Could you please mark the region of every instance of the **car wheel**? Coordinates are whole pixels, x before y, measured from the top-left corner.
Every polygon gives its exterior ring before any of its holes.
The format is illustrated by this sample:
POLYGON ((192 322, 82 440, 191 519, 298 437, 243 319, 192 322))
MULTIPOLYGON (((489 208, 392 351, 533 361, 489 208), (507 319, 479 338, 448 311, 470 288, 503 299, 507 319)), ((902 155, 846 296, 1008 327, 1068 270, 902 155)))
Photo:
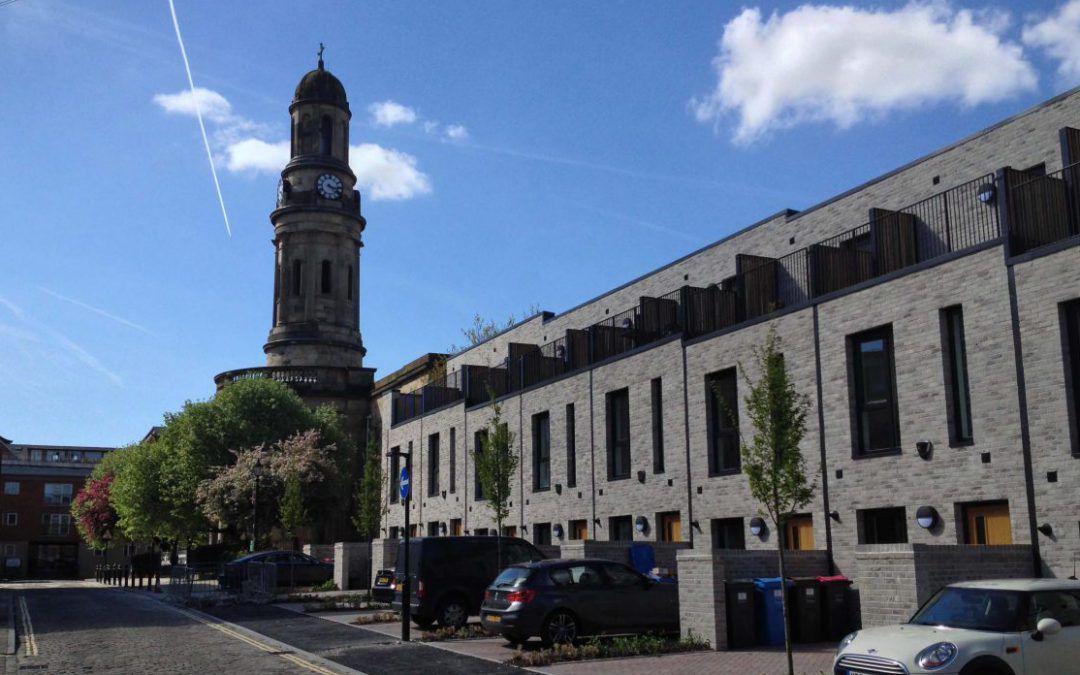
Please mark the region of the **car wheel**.
POLYGON ((548 646, 555 644, 572 644, 579 636, 579 626, 578 621, 574 615, 566 611, 557 611, 548 617, 544 623, 542 636, 544 644, 548 646))
POLYGON ((427 617, 411 616, 411 620, 419 627, 425 629, 430 627, 434 622, 434 618, 427 617))
POLYGON ((439 610, 438 615, 439 624, 445 628, 460 628, 465 625, 468 617, 468 610, 464 602, 456 598, 452 598, 443 602, 439 610))
POLYGON ((962 675, 1011 675, 1012 671, 1005 665, 992 658, 979 657, 967 665, 960 671, 962 675))

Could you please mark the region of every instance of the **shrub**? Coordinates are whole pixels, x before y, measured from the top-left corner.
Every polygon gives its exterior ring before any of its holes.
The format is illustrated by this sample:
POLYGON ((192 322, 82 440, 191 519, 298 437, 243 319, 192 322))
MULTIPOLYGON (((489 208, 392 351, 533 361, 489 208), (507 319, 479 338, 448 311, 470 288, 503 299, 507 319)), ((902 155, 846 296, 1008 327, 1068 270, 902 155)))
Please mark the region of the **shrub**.
POLYGON ((400 615, 396 612, 387 612, 383 611, 359 616, 351 622, 356 625, 364 625, 378 623, 386 623, 395 622, 400 620, 400 615))
POLYGON ((312 591, 316 592, 333 591, 338 591, 339 588, 332 578, 312 587, 312 591))
POLYGON ((420 641, 432 641, 457 640, 487 638, 494 637, 494 635, 478 624, 467 624, 461 628, 447 627, 442 627, 432 631, 424 632, 420 641))
POLYGON ((531 667, 550 665, 554 663, 602 658, 615 658, 666 654, 702 650, 710 648, 710 642, 699 638, 691 632, 686 637, 675 639, 649 634, 608 638, 595 637, 587 639, 579 645, 554 645, 550 648, 526 652, 516 651, 509 663, 516 666, 531 667))

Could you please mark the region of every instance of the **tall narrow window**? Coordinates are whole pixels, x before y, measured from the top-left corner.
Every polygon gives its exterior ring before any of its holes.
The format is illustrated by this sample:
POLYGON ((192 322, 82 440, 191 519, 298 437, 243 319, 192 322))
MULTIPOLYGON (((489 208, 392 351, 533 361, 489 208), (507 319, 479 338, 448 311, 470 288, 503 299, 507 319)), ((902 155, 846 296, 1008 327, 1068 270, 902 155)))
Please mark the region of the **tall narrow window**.
POLYGON ((944 338, 945 381, 948 405, 947 410, 951 444, 956 445, 971 443, 973 438, 970 391, 966 352, 964 324, 962 307, 958 305, 943 310, 941 314, 944 338))
POLYGON ((486 499, 480 478, 479 465, 475 458, 481 456, 484 452, 484 446, 487 436, 487 429, 481 429, 474 434, 474 497, 475 501, 481 501, 486 499))
POLYGON ((1072 441, 1073 455, 1080 455, 1080 300, 1075 300, 1061 305, 1063 333, 1063 358, 1066 374, 1066 398, 1072 441))
POLYGON ((347 269, 347 279, 348 283, 347 292, 347 298, 350 302, 353 300, 354 288, 354 273, 353 266, 349 265, 347 269))
POLYGON ((400 446, 396 446, 391 449, 391 453, 389 471, 390 486, 389 503, 396 503, 399 501, 400 491, 400 446))
POLYGON ((631 453, 630 440, 630 425, 629 390, 624 388, 607 394, 606 402, 607 449, 608 471, 608 480, 629 478, 630 474, 631 453))
POLYGON ((550 490, 551 478, 550 433, 550 417, 548 413, 544 412, 532 416, 533 467, 533 491, 550 490))
POLYGON ((661 378, 654 378, 651 382, 652 441, 653 449, 653 473, 661 473, 665 472, 663 426, 662 383, 661 378))
POLYGON ((323 260, 321 264, 321 277, 320 292, 324 295, 328 295, 332 293, 332 273, 331 262, 328 260, 323 260))
POLYGON ((869 331, 850 337, 854 415, 855 455, 869 455, 899 451, 900 445, 897 404, 895 390, 895 374, 891 326, 869 331))
POLYGON ((449 492, 452 494, 456 493, 456 428, 452 427, 449 433, 449 492))
POLYGON ((439 484, 439 460, 440 462, 439 433, 429 435, 428 451, 427 494, 430 497, 438 495, 440 487, 439 484))
POLYGON ((867 509, 857 512, 862 529, 859 540, 859 544, 884 544, 907 543, 907 535, 905 513, 904 507, 891 507, 887 508, 867 509))
POLYGON ((706 419, 708 443, 708 471, 710 476, 737 473, 741 467, 740 458, 738 420, 737 369, 731 368, 706 376, 706 419))
POLYGON ((566 404, 566 455, 567 487, 575 487, 577 474, 576 469, 576 437, 575 408, 573 403, 566 404))
POLYGON ((295 296, 300 296, 302 292, 303 264, 302 260, 294 260, 292 266, 292 277, 291 281, 292 293, 295 296))
POLYGON ((332 155, 333 123, 329 115, 324 115, 321 120, 320 129, 320 154, 325 155, 332 155))

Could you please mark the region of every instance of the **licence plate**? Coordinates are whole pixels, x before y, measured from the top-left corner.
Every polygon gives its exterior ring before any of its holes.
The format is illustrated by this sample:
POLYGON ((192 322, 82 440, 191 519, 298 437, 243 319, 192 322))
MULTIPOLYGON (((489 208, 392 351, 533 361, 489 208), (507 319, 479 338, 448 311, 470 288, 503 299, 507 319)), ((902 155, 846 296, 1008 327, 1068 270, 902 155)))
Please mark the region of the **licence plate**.
POLYGON ((377 585, 388 585, 390 580, 388 576, 378 576, 376 582, 377 585))
POLYGON ((501 617, 500 615, 488 614, 486 618, 491 622, 493 623, 497 623, 501 622, 501 617))

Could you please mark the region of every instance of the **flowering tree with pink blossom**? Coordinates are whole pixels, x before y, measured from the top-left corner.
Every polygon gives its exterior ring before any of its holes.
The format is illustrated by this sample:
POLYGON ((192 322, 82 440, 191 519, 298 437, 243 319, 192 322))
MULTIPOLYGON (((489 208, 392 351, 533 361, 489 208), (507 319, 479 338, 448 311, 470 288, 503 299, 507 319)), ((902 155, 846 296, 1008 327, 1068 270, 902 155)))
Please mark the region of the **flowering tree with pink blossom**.
POLYGON ((117 513, 111 504, 110 493, 115 475, 110 471, 97 476, 89 477, 83 487, 72 500, 71 513, 80 534, 91 549, 104 550, 110 541, 118 519, 117 513))

